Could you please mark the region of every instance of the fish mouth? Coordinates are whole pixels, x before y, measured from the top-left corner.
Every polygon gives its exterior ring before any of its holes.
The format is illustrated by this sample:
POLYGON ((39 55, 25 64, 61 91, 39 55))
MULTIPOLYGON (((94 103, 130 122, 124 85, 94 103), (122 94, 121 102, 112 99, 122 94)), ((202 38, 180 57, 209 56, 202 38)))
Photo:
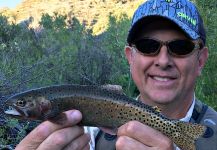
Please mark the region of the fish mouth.
POLYGON ((16 99, 8 99, 7 101, 6 99, 5 105, 7 108, 6 107, 4 113, 9 116, 14 117, 19 119, 20 118, 26 117, 26 113, 21 109, 15 105, 16 99))
POLYGON ((12 105, 9 105, 7 110, 4 111, 5 114, 15 118, 21 119, 19 118, 25 118, 29 116, 25 111, 23 111, 16 106, 14 105, 10 106, 12 105))
POLYGON ((18 110, 11 106, 8 106, 8 109, 3 112, 6 114, 12 116, 17 116, 18 117, 23 115, 18 111, 16 111, 18 110))

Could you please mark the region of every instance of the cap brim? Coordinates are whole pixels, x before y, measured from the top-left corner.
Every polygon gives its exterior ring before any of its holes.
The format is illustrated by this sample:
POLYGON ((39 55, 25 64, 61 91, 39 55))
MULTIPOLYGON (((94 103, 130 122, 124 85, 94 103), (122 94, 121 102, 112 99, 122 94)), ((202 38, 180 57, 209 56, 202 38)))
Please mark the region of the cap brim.
POLYGON ((133 43, 133 42, 135 39, 135 37, 138 32, 142 32, 140 31, 143 27, 144 29, 146 25, 156 21, 163 18, 164 19, 168 21, 172 24, 179 29, 181 30, 179 31, 183 31, 184 34, 189 38, 195 40, 200 37, 199 36, 196 32, 193 32, 195 31, 189 29, 185 24, 177 20, 172 20, 172 19, 165 16, 157 15, 148 15, 150 16, 145 16, 141 18, 136 22, 133 25, 129 31, 127 39, 127 41, 129 44, 133 43), (195 34, 192 34, 193 33, 195 34))

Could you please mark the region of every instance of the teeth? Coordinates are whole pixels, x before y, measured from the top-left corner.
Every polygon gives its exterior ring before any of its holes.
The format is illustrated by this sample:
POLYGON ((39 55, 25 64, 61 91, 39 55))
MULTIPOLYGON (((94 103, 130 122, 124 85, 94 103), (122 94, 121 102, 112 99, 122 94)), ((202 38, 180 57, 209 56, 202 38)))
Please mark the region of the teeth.
POLYGON ((169 78, 159 77, 154 77, 152 78, 158 81, 163 81, 163 82, 171 80, 169 78))

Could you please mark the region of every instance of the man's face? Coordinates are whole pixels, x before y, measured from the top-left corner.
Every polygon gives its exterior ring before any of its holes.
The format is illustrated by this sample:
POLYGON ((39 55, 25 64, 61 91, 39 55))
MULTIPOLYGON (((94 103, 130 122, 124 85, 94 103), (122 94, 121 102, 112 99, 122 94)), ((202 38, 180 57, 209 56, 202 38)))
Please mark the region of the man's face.
MULTIPOLYGON (((206 48, 201 50, 195 50, 192 54, 185 57, 177 57, 171 56, 168 52, 167 48, 164 44, 161 48, 159 53, 155 56, 145 56, 140 53, 133 51, 132 47, 126 47, 125 52, 130 66, 132 77, 134 81, 140 92, 140 99, 147 104, 152 105, 165 105, 175 103, 182 101, 191 102, 193 96, 196 79, 199 76, 207 58, 208 53, 206 48)), ((151 25, 138 37, 147 37, 157 39, 161 41, 170 41, 176 39, 186 39, 186 36, 181 32, 177 30, 163 27, 166 26, 163 22, 151 25), (156 26, 160 24, 162 27, 156 26)))

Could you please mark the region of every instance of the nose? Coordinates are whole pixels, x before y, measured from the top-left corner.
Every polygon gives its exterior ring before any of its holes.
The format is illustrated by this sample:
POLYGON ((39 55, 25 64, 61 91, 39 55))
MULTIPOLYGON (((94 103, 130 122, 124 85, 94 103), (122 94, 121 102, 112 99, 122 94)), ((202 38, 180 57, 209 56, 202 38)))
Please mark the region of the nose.
POLYGON ((162 45, 162 48, 161 46, 160 51, 156 57, 155 62, 155 66, 165 70, 166 69, 171 68, 173 65, 172 56, 168 53, 168 49, 166 45, 162 45))

